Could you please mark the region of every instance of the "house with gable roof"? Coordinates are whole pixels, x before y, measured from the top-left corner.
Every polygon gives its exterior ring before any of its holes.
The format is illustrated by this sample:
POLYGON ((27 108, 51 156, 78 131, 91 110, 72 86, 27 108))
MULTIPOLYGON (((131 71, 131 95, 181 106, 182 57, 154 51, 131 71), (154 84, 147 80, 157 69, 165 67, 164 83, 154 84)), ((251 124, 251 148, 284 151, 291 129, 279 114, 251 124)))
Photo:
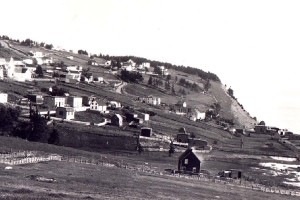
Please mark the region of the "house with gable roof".
POLYGON ((193 174, 198 173, 196 174, 200 173, 200 167, 202 156, 198 153, 192 148, 188 148, 184 153, 179 156, 178 161, 178 170, 183 173, 191 173, 193 174))

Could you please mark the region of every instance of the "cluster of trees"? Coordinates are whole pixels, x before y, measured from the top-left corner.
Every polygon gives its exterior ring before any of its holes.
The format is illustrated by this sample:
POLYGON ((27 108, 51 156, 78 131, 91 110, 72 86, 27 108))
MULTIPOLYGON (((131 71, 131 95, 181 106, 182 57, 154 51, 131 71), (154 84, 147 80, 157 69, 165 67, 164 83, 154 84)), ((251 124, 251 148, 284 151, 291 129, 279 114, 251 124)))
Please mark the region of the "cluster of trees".
MULTIPOLYGON (((170 63, 162 62, 158 61, 154 61, 144 58, 132 56, 112 56, 100 54, 96 57, 102 58, 106 60, 117 60, 121 62, 125 62, 129 60, 130 59, 132 59, 135 63, 140 64, 144 62, 149 62, 152 67, 154 67, 154 69, 159 66, 165 66, 165 68, 169 69, 173 69, 179 71, 184 72, 188 74, 197 75, 203 79, 207 80, 209 79, 215 81, 220 82, 220 81, 219 77, 215 74, 210 72, 206 72, 200 69, 192 67, 189 67, 174 65, 170 63)), ((156 71, 158 72, 156 73, 162 73, 160 72, 156 71)))
POLYGON ((80 50, 82 49, 78 50, 78 54, 88 55, 88 52, 85 50, 80 50))
POLYGON ((30 121, 20 121, 19 118, 21 111, 20 107, 8 107, 0 103, 0 113, 1 111, 0 120, 0 130, 2 135, 5 135, 19 137, 23 139, 26 139, 30 141, 38 141, 47 142, 53 144, 59 144, 59 135, 57 130, 48 128, 46 118, 42 117, 36 112, 32 112, 30 117, 30 121))
POLYGON ((183 78, 180 78, 178 83, 181 87, 182 86, 186 88, 188 88, 192 91, 199 92, 202 90, 200 86, 199 85, 195 83, 191 83, 183 78))
POLYGON ((182 95, 186 95, 187 94, 185 90, 182 88, 181 87, 178 91, 178 93, 182 95))
POLYGON ((59 87, 55 85, 55 86, 52 87, 52 92, 51 90, 50 95, 55 96, 64 96, 65 93, 69 93, 69 90, 68 89, 59 87))
POLYGON ((122 70, 120 76, 121 79, 126 82, 134 83, 138 83, 143 81, 144 80, 142 75, 138 72, 131 72, 124 70, 122 70))
POLYGON ((53 46, 52 44, 47 44, 43 42, 40 43, 32 40, 28 38, 27 39, 20 42, 21 45, 26 46, 32 46, 43 47, 50 50, 54 47, 53 46))
POLYGON ((163 79, 157 78, 153 78, 151 75, 148 80, 148 85, 154 86, 157 87, 164 87, 165 90, 170 91, 171 91, 172 94, 176 94, 176 92, 174 88, 174 84, 171 85, 170 81, 168 81, 172 78, 171 77, 170 75, 168 79, 167 77, 165 81, 161 80, 163 79))
POLYGON ((16 123, 21 112, 21 108, 19 107, 14 108, 12 107, 6 107, 5 105, 1 104, 0 105, 0 113, 1 111, 0 120, 0 131, 4 133, 8 133, 11 132, 16 123))
POLYGON ((231 97, 235 99, 233 89, 230 87, 227 91, 227 92, 231 97))

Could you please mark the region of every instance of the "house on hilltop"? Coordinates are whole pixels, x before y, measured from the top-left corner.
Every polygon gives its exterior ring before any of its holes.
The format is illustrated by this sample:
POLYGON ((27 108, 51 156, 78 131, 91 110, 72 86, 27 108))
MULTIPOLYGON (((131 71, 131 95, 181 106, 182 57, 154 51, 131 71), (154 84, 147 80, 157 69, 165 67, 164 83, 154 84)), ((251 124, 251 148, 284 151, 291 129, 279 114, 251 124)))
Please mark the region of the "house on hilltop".
POLYGON ((202 158, 200 154, 195 152, 196 151, 192 148, 188 148, 184 153, 179 156, 178 161, 178 170, 182 173, 190 173, 194 174, 196 173, 200 173, 200 168, 201 160, 202 158))

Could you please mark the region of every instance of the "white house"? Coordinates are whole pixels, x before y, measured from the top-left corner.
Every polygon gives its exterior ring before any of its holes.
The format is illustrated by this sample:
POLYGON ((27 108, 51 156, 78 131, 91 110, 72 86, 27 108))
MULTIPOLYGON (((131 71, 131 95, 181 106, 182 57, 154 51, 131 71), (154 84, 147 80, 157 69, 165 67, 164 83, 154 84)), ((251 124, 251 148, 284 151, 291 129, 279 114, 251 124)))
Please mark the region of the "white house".
POLYGON ((3 80, 4 76, 4 74, 5 66, 1 65, 0 66, 0 80, 3 80))
POLYGON ((64 119, 70 120, 75 118, 75 111, 73 107, 57 107, 56 110, 56 117, 64 119))
POLYGON ((6 93, 0 93, 0 103, 7 103, 8 99, 8 94, 6 93))
POLYGON ((75 108, 81 108, 82 106, 82 97, 76 96, 69 96, 67 100, 68 105, 75 108))
POLYGON ((76 71, 70 70, 63 70, 58 72, 59 76, 59 80, 65 82, 69 82, 69 80, 81 81, 80 80, 81 74, 82 73, 77 70, 76 71))
POLYGON ((26 64, 31 65, 33 64, 33 60, 29 58, 25 59, 22 61, 26 64))
POLYGON ((20 67, 15 67, 14 70, 11 75, 12 75, 12 79, 13 79, 20 82, 31 81, 32 79, 32 73, 28 68, 20 67))
POLYGON ((127 62, 125 63, 123 63, 121 69, 124 70, 128 71, 132 71, 134 68, 131 63, 127 62))
POLYGON ((149 97, 146 97, 144 101, 145 101, 145 103, 153 105, 160 105, 161 101, 162 100, 158 97, 155 97, 151 95, 147 96, 149 97))
POLYGON ((159 66, 159 68, 161 71, 162 75, 168 75, 169 74, 168 69, 167 69, 163 66, 159 66))
POLYGON ((145 121, 149 121, 150 119, 150 115, 147 113, 141 113, 140 115, 143 120, 145 121))
POLYGON ((72 60, 73 60, 73 56, 68 56, 67 59, 72 60))
POLYGON ((95 82, 103 83, 104 81, 103 77, 95 77, 94 79, 94 83, 95 82))
POLYGON ((30 53, 31 53, 33 58, 40 58, 44 57, 43 52, 36 52, 30 51, 30 53))
POLYGON ((65 107, 65 101, 66 101, 65 97, 55 96, 45 96, 44 99, 44 105, 51 107, 49 108, 61 107, 65 107))
POLYGON ((100 113, 109 113, 109 111, 107 111, 107 107, 106 103, 98 99, 94 98, 92 98, 90 102, 90 110, 102 112, 100 113))
POLYGON ((150 63, 148 62, 144 62, 143 64, 142 62, 142 67, 145 68, 150 68, 150 63))
POLYGON ((197 109, 195 109, 195 116, 197 120, 204 120, 206 117, 206 113, 205 112, 201 112, 197 109))
POLYGON ((43 64, 44 64, 48 65, 53 63, 53 61, 52 57, 43 57, 42 60, 43 64))
POLYGON ((131 59, 126 62, 129 63, 130 63, 132 67, 135 67, 136 65, 136 63, 131 59))
POLYGON ((82 72, 82 66, 70 65, 72 66, 67 66, 66 70, 69 71, 75 71, 82 72))
POLYGON ((5 59, 6 58, 0 58, 0 65, 6 65, 7 63, 5 59))

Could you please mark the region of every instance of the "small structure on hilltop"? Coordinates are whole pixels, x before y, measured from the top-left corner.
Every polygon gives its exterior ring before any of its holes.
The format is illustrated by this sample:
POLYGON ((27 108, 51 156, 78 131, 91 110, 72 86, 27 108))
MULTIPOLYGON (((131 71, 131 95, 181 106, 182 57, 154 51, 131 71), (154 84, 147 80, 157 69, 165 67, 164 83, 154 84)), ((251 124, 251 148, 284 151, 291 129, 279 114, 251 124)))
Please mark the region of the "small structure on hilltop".
POLYGON ((184 153, 179 156, 178 161, 178 170, 182 173, 190 173, 194 174, 196 173, 200 173, 200 168, 201 160, 202 158, 200 154, 196 153, 194 149, 192 148, 188 148, 184 153))
POLYGON ((56 110, 56 117, 64 119, 70 120, 75 118, 75 113, 74 108, 70 107, 57 107, 56 110))

